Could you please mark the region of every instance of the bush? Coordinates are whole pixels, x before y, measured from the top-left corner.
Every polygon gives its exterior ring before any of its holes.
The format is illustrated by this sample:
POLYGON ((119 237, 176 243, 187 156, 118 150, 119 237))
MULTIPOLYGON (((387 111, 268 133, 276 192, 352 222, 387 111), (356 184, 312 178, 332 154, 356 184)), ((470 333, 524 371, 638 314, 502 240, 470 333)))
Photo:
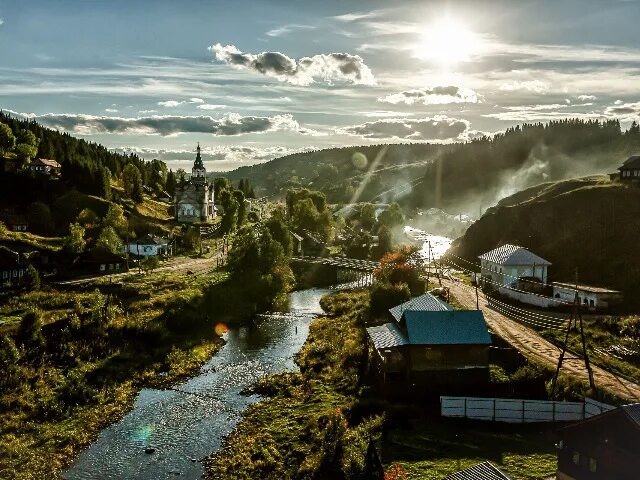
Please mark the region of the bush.
POLYGON ((391 284, 389 283, 375 283, 371 290, 370 297, 371 313, 375 316, 381 316, 385 315, 389 309, 404 302, 408 301, 411 297, 410 289, 406 283, 391 284))
POLYGON ((44 345, 44 338, 42 332, 42 323, 41 314, 38 312, 28 312, 22 319, 18 329, 18 337, 23 344, 33 347, 38 347, 44 345))
POLYGON ((33 291, 39 290, 41 286, 41 282, 39 273, 37 269, 33 265, 29 264, 28 269, 29 289, 33 291))

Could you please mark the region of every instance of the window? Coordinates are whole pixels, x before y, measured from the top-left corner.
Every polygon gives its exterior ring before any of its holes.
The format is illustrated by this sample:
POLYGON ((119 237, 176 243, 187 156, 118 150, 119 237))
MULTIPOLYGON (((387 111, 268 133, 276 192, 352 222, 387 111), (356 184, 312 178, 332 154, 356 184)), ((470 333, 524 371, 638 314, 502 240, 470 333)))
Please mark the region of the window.
POLYGON ((593 473, 597 472, 597 460, 593 458, 589 458, 589 470, 592 474, 593 473))
POLYGON ((580 461, 580 454, 579 452, 574 450, 572 456, 572 461, 575 465, 579 465, 580 461))
POLYGON ((100 264, 100 272, 104 272, 106 268, 106 265, 104 264, 100 264))
POLYGON ((8 277, 8 273, 7 271, 3 271, 3 279, 7 279, 8 277))

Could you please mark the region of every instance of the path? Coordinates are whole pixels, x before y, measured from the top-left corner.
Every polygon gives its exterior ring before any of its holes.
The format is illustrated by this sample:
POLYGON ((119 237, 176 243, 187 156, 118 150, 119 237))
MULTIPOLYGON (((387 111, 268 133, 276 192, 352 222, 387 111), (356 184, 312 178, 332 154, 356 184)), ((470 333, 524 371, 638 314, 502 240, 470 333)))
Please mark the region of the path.
MULTIPOLYGON (((154 269, 153 273, 164 272, 184 273, 189 271, 197 275, 213 270, 216 266, 216 259, 221 255, 217 255, 209 258, 200 258, 194 259, 187 257, 174 257, 166 264, 154 269)), ((104 278, 110 277, 114 279, 125 276, 132 275, 139 275, 138 268, 132 268, 131 270, 117 274, 86 277, 64 281, 54 283, 61 285, 71 285, 85 283, 104 278)))
MULTIPOLYGON (((479 290, 479 298, 480 308, 491 330, 508 342, 528 358, 555 369, 560 355, 560 349, 542 337, 535 331, 503 315, 490 307, 484 294, 479 290)), ((593 371, 596 387, 606 389, 622 398, 638 402, 640 398, 640 386, 613 373, 607 371, 591 363, 591 367, 593 371)), ((444 280, 443 285, 449 287, 452 294, 460 304, 469 309, 476 309, 475 289, 461 282, 444 280)), ((563 373, 568 373, 587 383, 589 382, 588 375, 582 358, 569 360, 565 358, 562 369, 563 373)))

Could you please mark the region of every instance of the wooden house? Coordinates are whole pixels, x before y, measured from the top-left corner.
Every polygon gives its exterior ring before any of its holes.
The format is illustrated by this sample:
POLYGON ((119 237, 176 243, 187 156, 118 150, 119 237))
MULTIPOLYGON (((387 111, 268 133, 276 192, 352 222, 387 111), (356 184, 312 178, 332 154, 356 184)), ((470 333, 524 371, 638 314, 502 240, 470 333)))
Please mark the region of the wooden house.
POLYGON ((0 289, 14 287, 20 284, 29 276, 28 263, 24 257, 18 253, 5 247, 0 247, 0 289))
POLYGON ((126 261, 124 257, 120 255, 114 254, 102 248, 96 248, 81 254, 73 261, 73 270, 76 275, 105 275, 125 272, 128 270, 126 261))
POLYGON ((640 478, 640 403, 620 407, 582 421, 566 426, 559 431, 560 440, 559 444, 557 480, 634 480, 640 478))
POLYGON ((50 159, 45 159, 39 158, 32 161, 30 165, 31 170, 35 173, 45 175, 56 177, 60 175, 61 170, 61 166, 56 160, 50 159))
POLYGON ((156 236, 155 235, 147 234, 140 238, 132 241, 124 245, 124 251, 136 256, 139 257, 162 256, 171 255, 173 251, 172 244, 169 239, 156 236))
POLYGON ((367 328, 367 334, 371 344, 372 362, 381 375, 383 383, 400 382, 410 385, 429 386, 432 391, 446 391, 459 390, 478 385, 485 385, 489 379, 489 350, 491 339, 482 312, 477 310, 450 310, 430 311, 404 310, 399 322, 389 322, 382 325, 367 328))
POLYGON ((640 182, 640 155, 632 155, 618 168, 619 172, 619 177, 621 181, 632 182, 640 182))

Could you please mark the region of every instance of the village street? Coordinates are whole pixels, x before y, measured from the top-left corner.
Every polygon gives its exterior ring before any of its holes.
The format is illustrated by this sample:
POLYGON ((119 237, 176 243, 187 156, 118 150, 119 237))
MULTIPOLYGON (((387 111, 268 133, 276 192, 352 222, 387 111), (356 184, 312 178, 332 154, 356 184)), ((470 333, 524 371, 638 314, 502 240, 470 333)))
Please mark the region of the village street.
MULTIPOLYGON (((479 290, 479 305, 482 312, 490 329, 508 342, 525 356, 552 368, 556 368, 560 353, 560 349, 540 336, 537 332, 503 315, 490 307, 484 294, 479 290)), ((640 386, 605 370, 591 363, 596 387, 601 388, 603 387, 621 397, 634 401, 640 401, 640 386)), ((451 293, 458 301, 463 306, 470 309, 476 309, 476 298, 475 289, 459 281, 443 280, 443 285, 449 288, 451 293)), ((588 383, 588 374, 582 359, 567 359, 566 355, 562 368, 563 372, 568 373, 588 383)))

